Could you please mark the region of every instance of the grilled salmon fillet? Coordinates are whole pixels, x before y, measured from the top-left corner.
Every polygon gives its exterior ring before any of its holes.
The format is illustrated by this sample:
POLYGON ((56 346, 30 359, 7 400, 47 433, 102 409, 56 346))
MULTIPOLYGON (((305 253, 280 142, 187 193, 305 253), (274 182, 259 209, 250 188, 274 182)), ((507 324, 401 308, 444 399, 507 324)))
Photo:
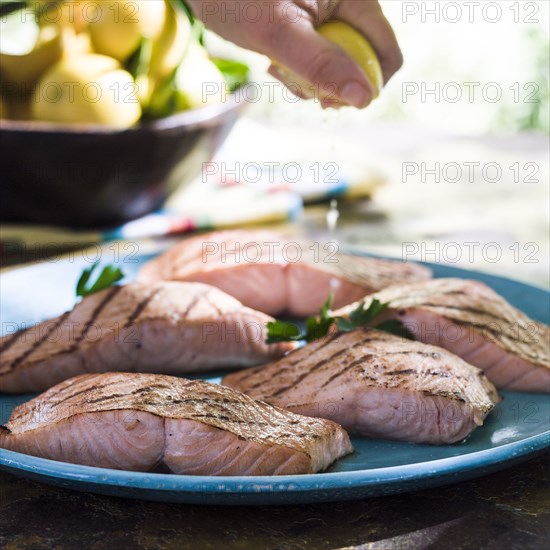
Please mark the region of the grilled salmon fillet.
POLYGON ((326 469, 332 462, 353 451, 348 435, 341 427, 331 421, 307 418, 254 400, 236 391, 214 384, 160 375, 129 373, 104 373, 82 375, 65 381, 15 409, 6 425, 0 428, 0 448, 60 461, 99 467, 138 471, 156 471, 196 475, 275 475, 312 473, 326 469))
POLYGON ((347 255, 315 243, 302 242, 270 231, 254 231, 233 230, 216 232, 185 239, 167 252, 144 265, 137 278, 145 283, 161 280, 195 281, 213 285, 233 296, 247 306, 271 315, 287 314, 298 317, 316 314, 331 291, 334 296, 334 307, 341 307, 360 299, 366 294, 394 284, 423 280, 432 276, 430 270, 415 264, 347 255))
MULTIPOLYGON (((550 392, 550 328, 533 320, 510 304, 505 299, 481 282, 462 279, 435 279, 428 281, 385 289, 367 298, 366 308, 374 297, 391 305, 386 315, 401 320, 417 340, 442 347, 456 354, 469 363, 483 369, 488 378, 499 388, 530 392, 550 392)), ((345 315, 353 306, 334 313, 345 315)))
POLYGON ((76 305, 74 309, 56 318, 2 338, 0 342, 0 392, 19 393, 42 391, 65 379, 88 372, 127 371, 161 373, 184 373, 214 368, 239 367, 255 365, 280 356, 293 347, 289 344, 272 347, 265 344, 265 323, 272 319, 264 314, 245 307, 235 299, 216 288, 198 283, 159 282, 148 285, 136 283, 110 288, 89 296, 76 305))
POLYGON ((433 444, 447 444, 461 441, 480 425, 499 399, 496 390, 481 371, 442 349, 394 336, 384 332, 364 328, 345 333, 335 333, 292 352, 280 360, 265 366, 228 375, 221 382, 250 396, 304 415, 331 419, 351 432, 372 437, 433 444))

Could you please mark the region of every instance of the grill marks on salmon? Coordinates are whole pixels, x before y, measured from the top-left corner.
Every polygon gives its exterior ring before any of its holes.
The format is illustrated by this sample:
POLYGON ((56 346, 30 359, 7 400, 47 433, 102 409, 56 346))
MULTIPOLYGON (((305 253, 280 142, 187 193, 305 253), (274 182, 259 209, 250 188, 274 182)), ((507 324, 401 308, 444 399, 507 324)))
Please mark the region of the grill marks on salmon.
MULTIPOLYGON (((550 330, 547 326, 532 320, 483 283, 465 279, 435 279, 424 282, 387 288, 367 298, 366 307, 374 297, 392 305, 386 316, 400 319, 417 340, 442 347, 456 354, 471 364, 483 369, 489 379, 499 388, 531 392, 550 392, 550 330)), ((351 310, 352 305, 335 313, 343 315, 351 310)))
POLYGON ((481 371, 443 349, 404 339, 376 330, 358 329, 348 333, 335 333, 292 352, 282 359, 265 366, 228 375, 222 383, 253 397, 300 414, 331 419, 350 431, 367 436, 423 443, 439 444, 452 443, 462 440, 483 423, 484 419, 499 400, 497 392, 481 371))
POLYGON ((266 332, 265 325, 272 317, 245 307, 232 297, 213 287, 199 283, 160 282, 149 285, 134 283, 119 287, 113 287, 89 296, 76 305, 74 309, 54 319, 0 339, 0 392, 16 393, 42 391, 65 379, 88 372, 124 371, 163 373, 183 373, 215 368, 238 367, 255 365, 280 356, 293 347, 291 343, 271 346, 265 344, 266 332))
POLYGON ((415 264, 346 255, 318 244, 298 241, 273 232, 233 230, 216 232, 185 239, 166 253, 148 262, 140 271, 137 279, 147 283, 160 280, 194 281, 213 285, 233 296, 247 306, 271 315, 289 314, 298 317, 316 314, 331 291, 334 296, 334 307, 340 307, 361 299, 364 295, 394 284, 424 280, 431 276, 430 270, 415 264))
POLYGON ((205 475, 275 475, 312 473, 326 469, 337 459, 353 451, 348 435, 340 426, 327 420, 307 418, 254 400, 229 388, 208 383, 160 375, 125 373, 85 374, 65 381, 32 400, 16 408, 5 426, 0 431, 0 448, 50 459, 92 466, 139 471, 165 471, 178 474, 205 475))

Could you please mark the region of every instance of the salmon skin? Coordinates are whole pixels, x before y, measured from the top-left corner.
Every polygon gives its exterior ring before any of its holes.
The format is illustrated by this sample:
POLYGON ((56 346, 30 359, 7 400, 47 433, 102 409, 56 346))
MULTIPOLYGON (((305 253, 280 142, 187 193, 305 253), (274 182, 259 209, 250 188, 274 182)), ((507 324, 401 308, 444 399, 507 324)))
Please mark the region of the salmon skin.
POLYGON ((335 333, 292 352, 280 360, 265 366, 228 375, 221 383, 253 397, 298 413, 316 417, 328 418, 340 424, 350 432, 372 437, 433 444, 449 444, 463 440, 479 425, 499 400, 497 392, 481 371, 442 349, 405 339, 383 332, 362 328, 346 333, 335 333))
POLYGON ((165 280, 195 281, 213 285, 233 296, 247 306, 274 316, 285 314, 298 317, 317 314, 330 292, 334 295, 333 307, 337 308, 361 299, 364 295, 394 284, 423 280, 431 277, 431 271, 416 264, 347 255, 339 252, 335 243, 329 243, 322 247, 319 243, 303 242, 269 231, 255 231, 234 230, 216 232, 185 239, 167 252, 144 264, 137 279, 146 282, 165 280))
MULTIPOLYGON (((369 297, 366 301, 366 308, 374 297, 383 302, 389 302, 391 307, 385 315, 401 320, 417 340, 442 347, 456 354, 469 363, 482 369, 490 380, 499 388, 518 391, 550 393, 550 328, 533 320, 510 304, 505 299, 481 282, 462 279, 434 279, 425 282, 388 288, 369 297)), ((346 315, 354 306, 350 306, 334 314, 346 315)))
POLYGON ((107 289, 89 296, 76 305, 74 309, 56 318, 2 338, 0 342, 0 392, 21 393, 42 391, 65 379, 89 372, 124 371, 161 373, 165 374, 190 372, 216 368, 231 368, 255 365, 280 356, 294 346, 286 343, 273 347, 265 344, 266 334, 265 323, 273 318, 244 306, 235 299, 216 288, 199 283, 159 282, 151 285, 136 283, 107 289))
POLYGON ((125 373, 85 374, 65 381, 15 409, 6 425, 0 428, 0 448, 60 461, 99 467, 138 471, 154 471, 195 475, 273 475, 314 473, 325 469, 337 459, 353 451, 348 435, 339 425, 329 421, 304 417, 254 400, 236 391, 214 384, 160 375, 125 373))

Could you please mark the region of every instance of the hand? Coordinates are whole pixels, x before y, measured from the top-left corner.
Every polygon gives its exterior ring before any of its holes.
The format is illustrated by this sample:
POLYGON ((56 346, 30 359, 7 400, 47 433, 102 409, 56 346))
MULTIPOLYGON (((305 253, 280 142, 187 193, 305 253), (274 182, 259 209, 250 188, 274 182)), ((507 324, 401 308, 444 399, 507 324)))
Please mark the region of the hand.
MULTIPOLYGON (((351 105, 360 108, 366 107, 374 97, 373 87, 360 67, 344 51, 315 32, 315 28, 326 20, 337 19, 351 24, 369 40, 376 52, 382 67, 385 83, 402 66, 402 55, 393 31, 376 0, 188 0, 196 15, 210 28, 223 37, 241 46, 264 54, 306 79, 321 90, 325 89, 337 94, 340 104, 351 105)), ((276 68, 272 66, 269 73, 282 80, 276 68)))

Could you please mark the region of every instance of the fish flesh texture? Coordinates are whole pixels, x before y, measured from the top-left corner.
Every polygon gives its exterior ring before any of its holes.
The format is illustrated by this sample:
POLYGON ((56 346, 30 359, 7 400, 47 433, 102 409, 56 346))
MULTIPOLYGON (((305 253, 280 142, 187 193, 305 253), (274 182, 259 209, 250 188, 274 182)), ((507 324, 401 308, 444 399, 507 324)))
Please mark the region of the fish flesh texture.
MULTIPOLYGON (((365 307, 375 298, 391 305, 383 317, 399 319, 417 340, 442 347, 454 353, 467 362, 482 369, 488 378, 499 388, 517 391, 550 393, 550 330, 548 326, 533 320, 509 303, 501 296, 483 283, 472 280, 449 278, 442 278, 419 283, 396 286, 386 289, 367 297, 365 307)), ((335 315, 347 315, 354 305, 335 312, 335 315)))
POLYGON ((193 381, 169 376, 138 373, 103 373, 82 375, 62 382, 32 400, 17 407, 6 424, 0 428, 0 448, 59 461, 98 467, 145 472, 149 471, 191 475, 232 476, 304 474, 325 470, 337 459, 353 451, 347 432, 331 421, 305 417, 254 400, 229 388, 202 381, 193 381))
POLYGON ((339 423, 349 432, 371 437, 434 444, 448 444, 463 440, 478 426, 482 425, 485 418, 499 400, 496 390, 480 370, 468 364, 445 350, 372 329, 362 328, 347 332, 334 333, 292 352, 280 360, 264 366, 224 376, 222 383, 253 397, 304 415, 327 418, 339 423))
POLYGON ((334 297, 333 307, 338 308, 360 299, 365 295, 394 284, 424 280, 431 277, 431 270, 416 264, 349 255, 338 251, 336 243, 319 244, 298 240, 269 231, 230 230, 215 232, 185 239, 165 253, 150 261, 141 268, 137 279, 146 283, 161 280, 195 281, 213 285, 233 296, 245 305, 270 315, 287 315, 299 317, 317 314, 330 292, 334 297))
POLYGON ((65 379, 81 374, 93 372, 123 371, 175 374, 218 368, 231 368, 255 365, 280 356, 294 346, 288 343, 274 346, 265 345, 266 333, 265 323, 273 319, 265 314, 246 307, 232 297, 214 287, 198 283, 162 282, 151 284, 134 283, 109 288, 86 297, 70 311, 56 318, 3 337, 0 341, 0 392, 19 393, 42 391, 65 379))

